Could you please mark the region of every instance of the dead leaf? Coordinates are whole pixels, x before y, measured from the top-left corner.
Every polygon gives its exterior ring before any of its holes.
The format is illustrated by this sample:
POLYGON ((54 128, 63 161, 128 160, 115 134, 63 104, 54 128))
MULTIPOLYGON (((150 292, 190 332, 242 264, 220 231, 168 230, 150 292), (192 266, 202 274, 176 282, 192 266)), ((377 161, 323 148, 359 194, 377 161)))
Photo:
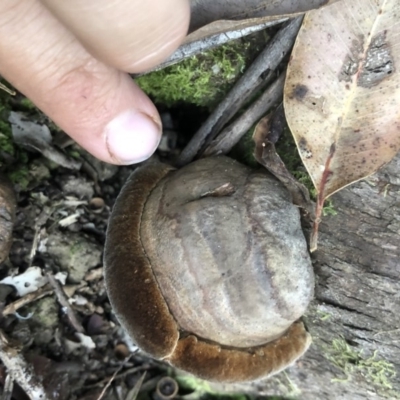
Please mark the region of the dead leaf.
POLYGON ((301 156, 318 192, 316 232, 324 200, 340 189, 371 174, 394 157, 400 148, 400 49, 400 3, 396 0, 368 0, 357 2, 350 0, 343 0, 321 10, 309 12, 305 18, 294 48, 289 66, 284 93, 284 104, 288 123, 296 141, 301 156))
POLYGON ((23 297, 28 294, 36 291, 40 288, 46 285, 48 281, 47 278, 42 275, 42 271, 40 267, 29 267, 27 270, 20 274, 15 276, 8 276, 0 281, 1 284, 13 286, 16 290, 19 296, 23 297))
POLYGON ((283 121, 278 110, 278 113, 274 112, 261 119, 254 129, 253 138, 255 145, 255 150, 254 155, 258 163, 262 165, 282 183, 292 195, 293 203, 306 211, 313 221, 314 215, 314 206, 310 198, 309 192, 305 186, 296 180, 294 176, 288 170, 275 149, 275 144, 280 135, 283 121))
POLYGON ((10 112, 9 121, 11 124, 13 138, 16 143, 30 151, 38 151, 45 157, 59 165, 65 168, 76 170, 80 169, 82 163, 68 156, 54 147, 52 144, 52 137, 49 129, 47 126, 31 121, 27 116, 20 112, 14 112, 10 112))

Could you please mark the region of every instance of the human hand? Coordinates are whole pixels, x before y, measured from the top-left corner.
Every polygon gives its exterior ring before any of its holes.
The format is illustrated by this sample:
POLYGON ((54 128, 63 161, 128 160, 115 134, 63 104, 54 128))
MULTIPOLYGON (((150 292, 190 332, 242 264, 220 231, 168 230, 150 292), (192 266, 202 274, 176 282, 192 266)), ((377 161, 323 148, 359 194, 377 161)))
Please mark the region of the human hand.
POLYGON ((147 158, 155 151, 161 136, 161 122, 156 108, 148 98, 135 84, 126 72, 137 73, 157 65, 178 47, 185 35, 189 24, 190 6, 187 0, 0 0, 0 74, 28 97, 59 126, 83 147, 99 159, 114 164, 129 164, 139 162, 147 158))

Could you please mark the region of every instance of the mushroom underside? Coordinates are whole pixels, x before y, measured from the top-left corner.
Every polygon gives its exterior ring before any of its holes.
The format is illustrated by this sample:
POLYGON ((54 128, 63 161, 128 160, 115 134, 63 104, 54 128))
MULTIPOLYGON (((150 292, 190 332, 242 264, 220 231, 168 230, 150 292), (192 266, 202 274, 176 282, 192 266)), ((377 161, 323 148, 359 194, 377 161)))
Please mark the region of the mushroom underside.
POLYGON ((235 383, 252 381, 268 377, 280 372, 292 364, 306 352, 310 345, 312 340, 301 321, 296 321, 284 335, 272 342, 259 346, 246 349, 238 348, 228 348, 199 339, 193 334, 179 340, 173 354, 165 359, 172 365, 196 376, 202 379, 224 383, 235 383))

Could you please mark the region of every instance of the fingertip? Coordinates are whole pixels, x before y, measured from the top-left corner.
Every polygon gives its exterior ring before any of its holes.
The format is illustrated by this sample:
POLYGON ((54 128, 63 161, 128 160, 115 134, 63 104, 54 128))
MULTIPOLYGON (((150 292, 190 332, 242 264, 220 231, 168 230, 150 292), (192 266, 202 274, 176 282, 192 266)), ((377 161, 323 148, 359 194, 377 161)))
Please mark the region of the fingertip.
POLYGON ((123 112, 115 117, 105 126, 104 133, 104 138, 109 155, 113 163, 122 165, 138 163, 145 160, 151 156, 157 148, 161 138, 161 127, 160 123, 149 116, 135 109, 131 109, 123 112))
MULTIPOLYGON (((61 114, 60 107, 55 108, 51 114, 59 125, 79 144, 95 157, 105 162, 117 165, 126 165, 138 163, 148 158, 155 152, 161 139, 162 131, 162 125, 157 109, 147 96, 134 82, 127 74, 114 71, 118 78, 111 72, 100 93, 92 93, 90 104, 84 104, 80 103, 81 96, 77 93, 68 97, 77 99, 70 106, 64 107, 61 114), (104 90, 105 85, 109 85, 108 89, 104 90)), ((92 85, 98 86, 91 77, 85 76, 85 86, 92 85)), ((66 96, 70 89, 60 88, 61 92, 57 96, 66 96)))

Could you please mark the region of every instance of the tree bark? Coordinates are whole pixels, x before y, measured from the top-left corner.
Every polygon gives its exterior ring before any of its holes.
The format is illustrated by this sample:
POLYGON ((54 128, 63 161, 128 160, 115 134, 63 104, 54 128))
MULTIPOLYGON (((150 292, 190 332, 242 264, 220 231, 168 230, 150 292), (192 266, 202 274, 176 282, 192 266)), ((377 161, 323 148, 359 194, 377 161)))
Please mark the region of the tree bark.
POLYGON ((313 343, 307 354, 292 367, 267 381, 255 384, 257 390, 266 395, 278 395, 306 400, 323 399, 333 400, 344 399, 400 399, 400 199, 400 153, 392 162, 370 177, 346 188, 334 195, 332 199, 337 215, 323 218, 320 228, 318 250, 312 255, 316 278, 315 300, 304 319, 313 339, 313 343))

